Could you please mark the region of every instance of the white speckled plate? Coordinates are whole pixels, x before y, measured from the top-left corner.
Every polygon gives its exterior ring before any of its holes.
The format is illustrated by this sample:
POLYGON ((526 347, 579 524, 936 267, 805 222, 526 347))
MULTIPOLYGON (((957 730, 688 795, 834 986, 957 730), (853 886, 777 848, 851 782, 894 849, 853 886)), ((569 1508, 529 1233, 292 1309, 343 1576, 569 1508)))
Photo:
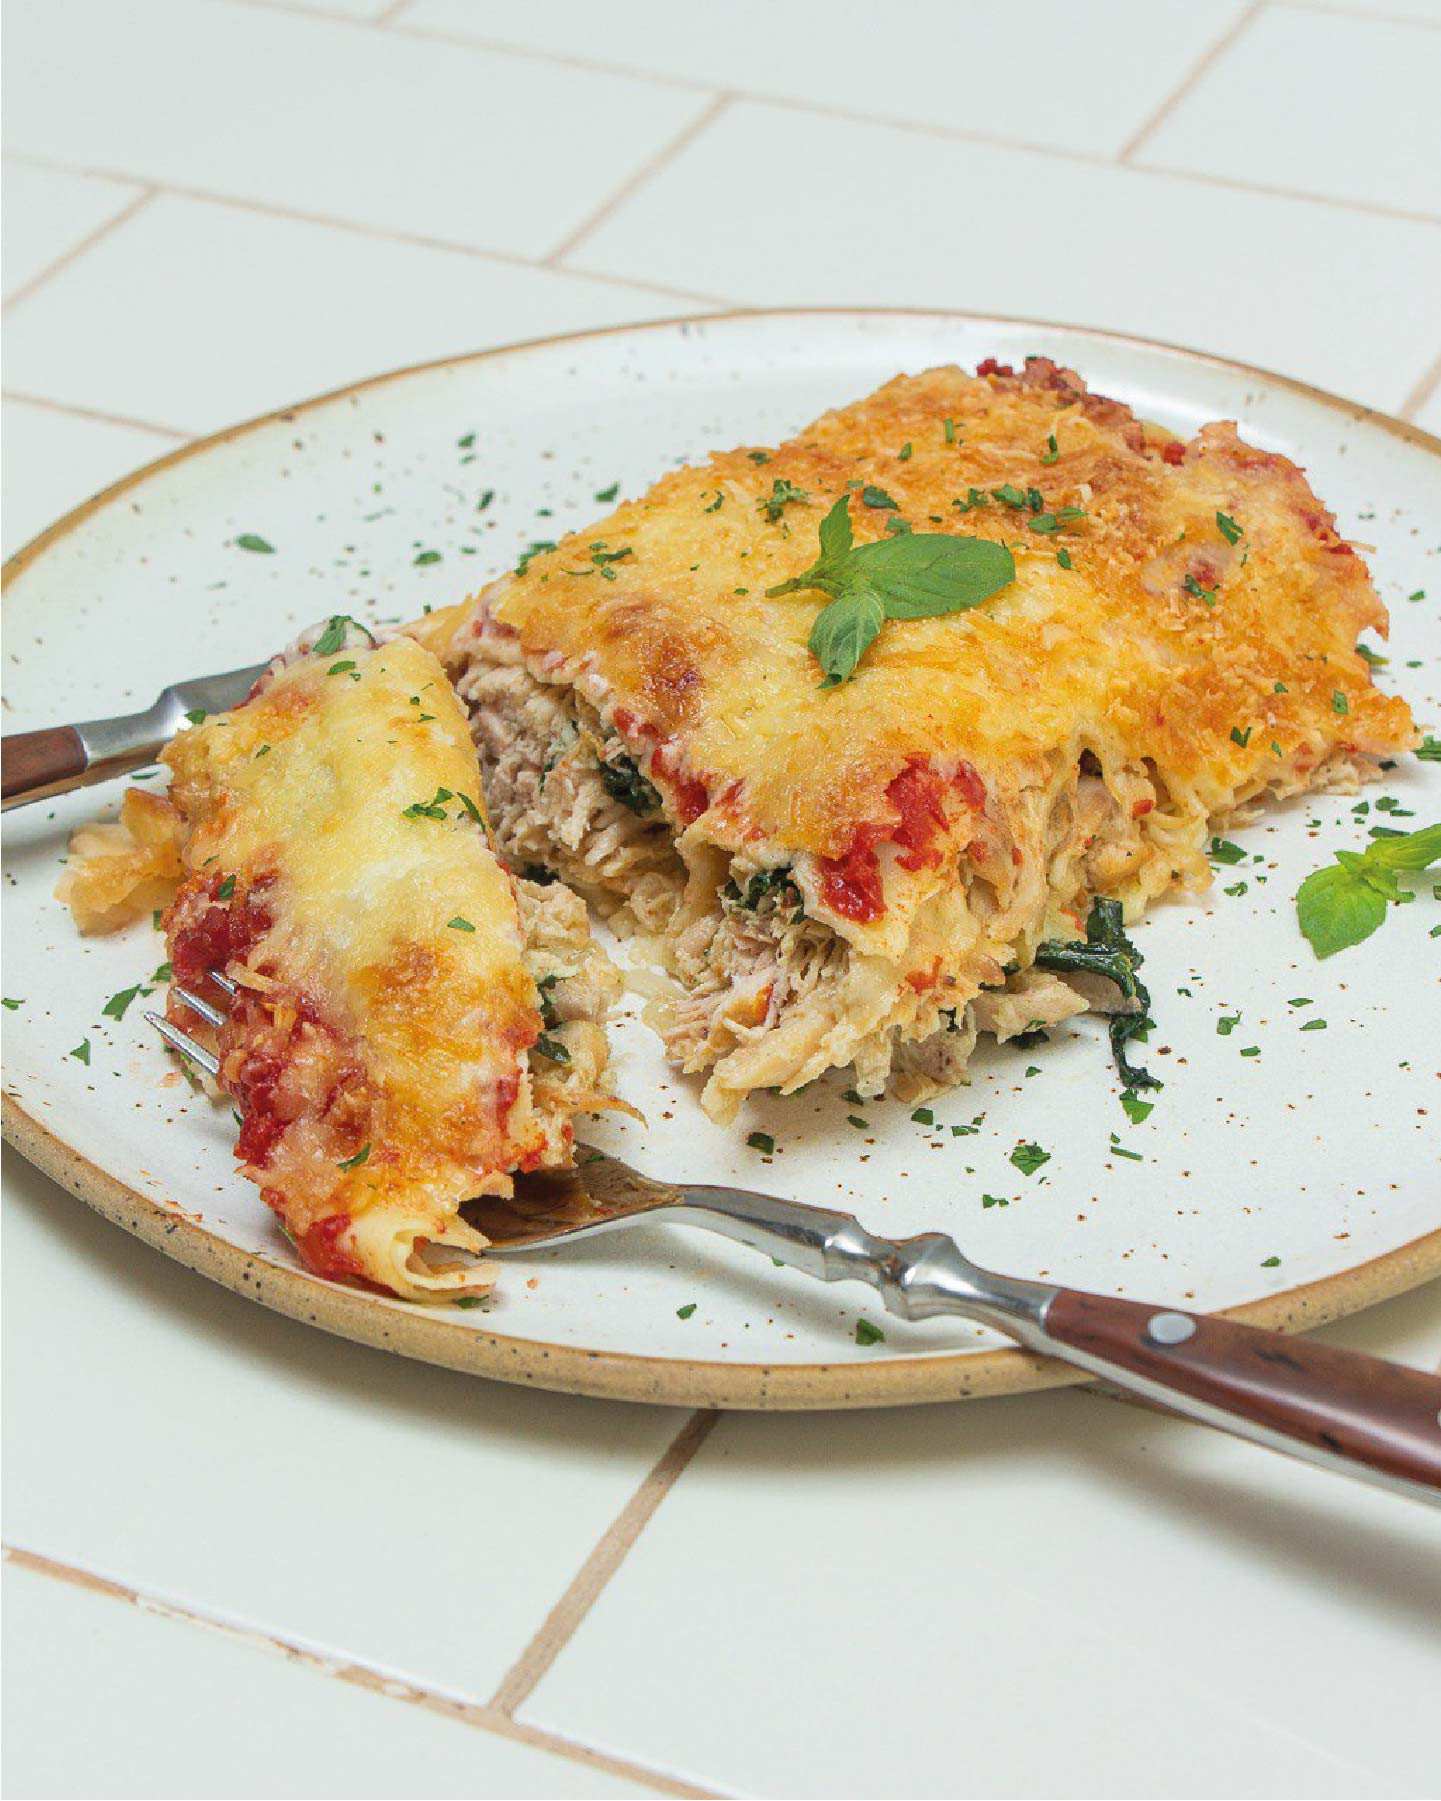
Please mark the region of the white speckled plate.
MULTIPOLYGON (((563 338, 401 372, 220 434, 133 475, 47 531, 7 568, 6 730, 136 708, 169 680, 259 660, 303 623, 336 610, 395 620, 459 598, 536 541, 585 522, 612 481, 633 495, 674 463, 739 440, 767 441, 902 370, 1046 352, 1178 432, 1220 416, 1305 465, 1347 534, 1376 548, 1371 564, 1394 623, 1385 683, 1399 687, 1431 730, 1441 718, 1441 444, 1418 431, 1283 379, 1197 355, 1091 331, 937 314, 808 312, 710 318, 563 338), (273 556, 236 548, 240 533, 262 535, 273 556)), ((1319 965, 1296 930, 1292 897, 1302 875, 1366 835, 1347 798, 1282 806, 1237 836, 1247 854, 1202 904, 1165 903, 1138 932, 1159 1024, 1144 1058, 1167 1083, 1147 1121, 1127 1120, 1098 1024, 1056 1029, 1044 1050, 982 1049, 969 1086, 936 1103, 933 1127, 893 1103, 846 1103, 841 1079, 754 1108, 733 1131, 711 1126, 631 1009, 616 1031, 619 1086, 649 1122, 597 1121, 594 1140, 664 1176, 740 1182, 855 1211, 880 1233, 949 1229, 972 1256, 1011 1272, 1292 1326, 1334 1317, 1441 1272, 1437 1131, 1439 908, 1426 889, 1365 945, 1319 965), (1043 1145, 1050 1161, 1027 1178, 1008 1159, 1019 1139, 1043 1145), (754 1130, 775 1136, 773 1159, 746 1147, 754 1130)), ((185 1263, 284 1312, 415 1357, 543 1386, 700 1405, 822 1406, 936 1399, 1035 1387, 1067 1376, 965 1323, 886 1324, 883 1344, 856 1344, 857 1317, 882 1317, 860 1287, 824 1288, 704 1233, 660 1225, 508 1267, 487 1310, 423 1309, 327 1284, 301 1272, 253 1188, 232 1175, 230 1114, 190 1094, 133 1006, 120 1021, 102 1015, 105 998, 153 972, 164 951, 148 929, 82 942, 50 896, 71 826, 115 806, 119 793, 98 789, 7 816, 6 933, 6 1136, 92 1206, 185 1263)), ((1441 771, 1406 757, 1379 789, 1419 821, 1441 816, 1441 771)))

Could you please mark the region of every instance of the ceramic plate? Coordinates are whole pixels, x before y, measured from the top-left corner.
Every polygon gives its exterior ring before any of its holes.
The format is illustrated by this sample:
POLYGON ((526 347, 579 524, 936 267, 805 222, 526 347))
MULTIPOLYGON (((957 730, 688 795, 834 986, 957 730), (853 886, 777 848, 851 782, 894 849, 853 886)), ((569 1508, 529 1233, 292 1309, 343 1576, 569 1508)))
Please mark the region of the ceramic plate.
MULTIPOLYGON (((1421 432, 1275 376, 1137 340, 1013 321, 931 314, 794 312, 692 320, 556 339, 399 372, 222 433, 144 469, 63 520, 11 561, 7 616, 7 730, 139 708, 167 681, 262 659, 304 624, 334 611, 395 621, 462 597, 538 541, 586 523, 611 483, 634 495, 670 466, 739 441, 768 442, 903 370, 1044 352, 1178 433, 1219 417, 1304 464, 1347 535, 1366 545, 1394 626, 1383 683, 1402 689, 1431 730, 1441 717, 1441 549, 1436 509, 1441 445, 1421 432), (275 548, 267 555, 236 545, 251 533, 275 548)), ((1096 1022, 1055 1029, 1045 1049, 982 1048, 969 1085, 934 1103, 934 1122, 891 1102, 847 1102, 843 1077, 752 1107, 732 1130, 705 1121, 693 1085, 667 1070, 632 1001, 615 1029, 618 1086, 647 1122, 596 1121, 594 1141, 665 1177, 741 1183, 856 1212, 877 1233, 950 1230, 969 1254, 1008 1272, 1296 1327, 1348 1312, 1441 1271, 1437 1133, 1439 908, 1427 888, 1367 943, 1321 965, 1298 934, 1292 896, 1305 873, 1367 837, 1354 797, 1327 796, 1277 808, 1232 835, 1245 851, 1202 903, 1167 902, 1137 931, 1158 1020, 1145 1059, 1166 1082, 1149 1119, 1130 1122, 1096 1022), (1050 1159, 1028 1177, 1009 1160, 1020 1140, 1041 1145, 1050 1159), (773 1157, 747 1145, 753 1131, 774 1137, 773 1157)), ((153 973, 164 951, 149 928, 84 942, 51 897, 70 827, 115 808, 118 789, 96 789, 8 816, 7 887, 7 1135, 30 1158, 105 1215, 186 1264, 275 1309, 391 1350, 491 1376, 584 1392, 697 1404, 821 1407, 938 1399, 1039 1387, 1069 1374, 961 1321, 908 1326, 883 1316, 859 1286, 823 1287, 694 1229, 659 1225, 508 1265, 485 1310, 428 1309, 339 1288, 301 1272, 254 1188, 231 1173, 232 1117, 191 1092, 143 1022, 141 1004, 108 1018, 106 998, 153 973), (882 1342, 858 1344, 859 1319, 884 1325, 882 1342)), ((1441 816, 1441 770, 1406 757, 1367 798, 1419 822, 1441 816)))

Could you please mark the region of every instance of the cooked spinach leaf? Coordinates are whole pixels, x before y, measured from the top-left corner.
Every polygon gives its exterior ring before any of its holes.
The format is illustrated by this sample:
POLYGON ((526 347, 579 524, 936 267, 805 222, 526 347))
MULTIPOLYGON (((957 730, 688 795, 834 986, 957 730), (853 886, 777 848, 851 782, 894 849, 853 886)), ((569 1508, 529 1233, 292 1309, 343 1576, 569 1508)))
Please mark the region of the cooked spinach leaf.
POLYGON ((1159 1080, 1129 1061, 1126 1046, 1155 1023, 1149 1018, 1150 994, 1136 973, 1144 958, 1124 934, 1122 904, 1114 899, 1096 898, 1089 917, 1084 941, 1048 941, 1037 947, 1035 965, 1060 972, 1079 971, 1100 974, 1115 983, 1124 998, 1138 1002, 1138 1011, 1113 1015, 1108 1029, 1116 1067, 1126 1088, 1160 1088, 1159 1080))

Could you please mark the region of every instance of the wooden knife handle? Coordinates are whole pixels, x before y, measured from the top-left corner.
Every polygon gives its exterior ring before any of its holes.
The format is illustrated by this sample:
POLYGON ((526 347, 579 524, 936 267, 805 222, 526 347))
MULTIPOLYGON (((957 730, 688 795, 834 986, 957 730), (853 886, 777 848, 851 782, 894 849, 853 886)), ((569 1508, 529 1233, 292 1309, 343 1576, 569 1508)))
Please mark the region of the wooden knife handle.
POLYGON ((1107 1367, 1164 1403, 1170 1394, 1246 1422, 1321 1460, 1357 1464, 1434 1490, 1441 1501, 1441 1377, 1314 1341, 1256 1329, 1218 1317, 1181 1312, 1062 1288, 1045 1309, 1044 1330, 1063 1356, 1070 1350, 1081 1353, 1086 1366, 1107 1374, 1107 1367))
POLYGON ((76 783, 87 769, 87 759, 79 734, 72 726, 60 726, 28 732, 6 735, 0 748, 0 762, 3 766, 3 801, 6 806, 39 793, 59 792, 76 783))

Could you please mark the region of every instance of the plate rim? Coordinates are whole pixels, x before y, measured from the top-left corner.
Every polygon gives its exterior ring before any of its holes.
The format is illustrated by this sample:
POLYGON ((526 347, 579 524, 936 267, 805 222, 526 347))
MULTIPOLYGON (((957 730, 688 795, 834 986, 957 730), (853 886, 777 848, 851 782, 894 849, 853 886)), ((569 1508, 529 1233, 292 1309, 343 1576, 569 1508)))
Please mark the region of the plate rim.
MULTIPOLYGON (((913 1404, 1033 1391, 1091 1380, 1087 1373, 1021 1349, 893 1355, 871 1363, 734 1363, 597 1350, 505 1335, 331 1283, 236 1246, 200 1222, 156 1202, 89 1160, 29 1111, 6 1086, 0 1116, 4 1142, 103 1217, 198 1273, 277 1312, 357 1342, 455 1370, 520 1384, 604 1398, 696 1407, 795 1410, 913 1404)), ((1144 336, 1054 321, 945 308, 810 306, 785 308, 733 308, 547 335, 395 367, 196 437, 126 474, 57 519, 4 560, 0 583, 5 590, 49 549, 114 500, 179 463, 208 453, 251 433, 403 378, 554 346, 744 320, 921 319, 1061 331, 1125 348, 1169 353, 1191 363, 1259 379, 1387 432, 1441 459, 1441 439, 1410 421, 1260 366, 1144 336)), ((1347 1270, 1219 1312, 1219 1317, 1288 1332, 1322 1325, 1441 1276, 1440 1227, 1347 1270)))

